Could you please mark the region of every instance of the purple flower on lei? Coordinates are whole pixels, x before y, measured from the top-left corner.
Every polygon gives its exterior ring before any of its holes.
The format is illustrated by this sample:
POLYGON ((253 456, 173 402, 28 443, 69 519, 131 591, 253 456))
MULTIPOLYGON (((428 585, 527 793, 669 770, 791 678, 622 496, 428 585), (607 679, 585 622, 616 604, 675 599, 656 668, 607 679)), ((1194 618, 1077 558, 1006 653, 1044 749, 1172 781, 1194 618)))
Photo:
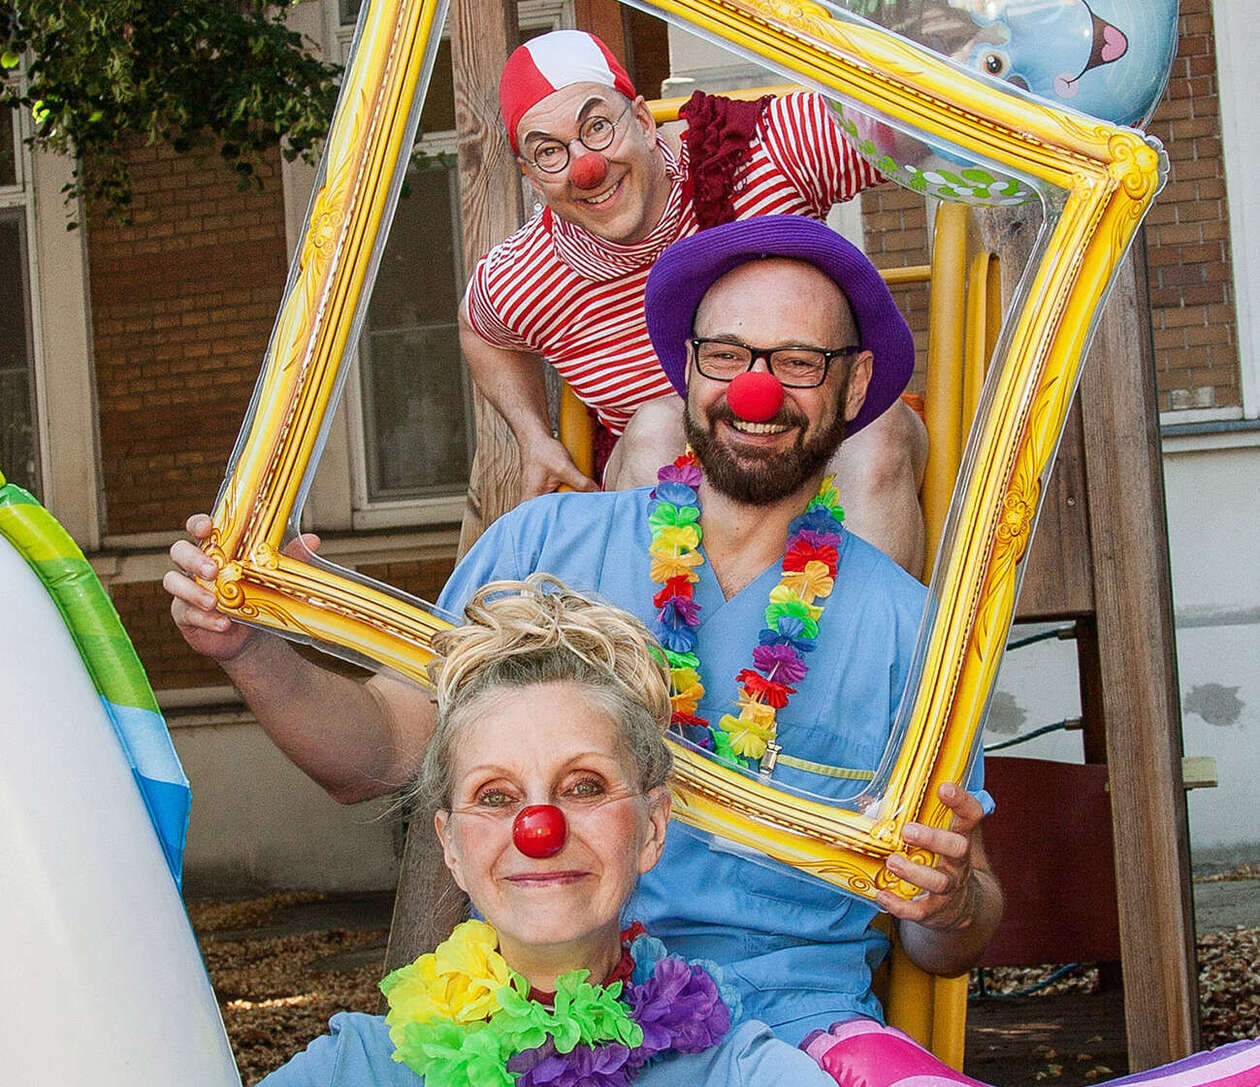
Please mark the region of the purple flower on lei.
POLYGON ((693 599, 681 596, 674 596, 667 599, 658 614, 658 622, 672 629, 677 630, 684 627, 696 627, 699 623, 700 612, 698 604, 693 599))
MULTIPOLYGON (((647 934, 642 934, 632 944, 630 950, 635 966, 629 982, 640 987, 653 975, 658 962, 669 955, 667 948, 659 939, 647 934)), ((721 998, 729 1010, 731 1023, 738 1023, 742 1017, 742 1003, 738 988, 725 979, 725 975, 717 963, 706 959, 691 959, 689 965, 706 970, 716 983, 721 998)))
POLYGON ((625 998, 630 1007, 632 1016, 643 1030, 644 1041, 634 1054, 648 1059, 666 1050, 688 1053, 700 1052, 718 1043, 730 1028, 730 1011, 722 1000, 713 977, 700 966, 692 966, 678 958, 668 957, 658 961, 651 976, 641 985, 626 986, 625 998))
POLYGON ((821 547, 827 545, 839 547, 843 541, 843 535, 840 529, 829 531, 816 531, 812 529, 803 529, 794 535, 794 539, 798 539, 808 543, 815 547, 821 547))
POLYGON ((773 681, 790 685, 803 679, 808 672, 808 668, 789 644, 761 644, 753 649, 753 664, 759 671, 773 681))
POLYGON ((550 1038, 543 1046, 514 1055, 507 1062, 507 1071, 520 1074, 514 1087, 627 1087, 638 1066, 633 1060, 633 1052, 624 1045, 613 1043, 593 1047, 580 1044, 567 1054, 559 1054, 550 1038))
POLYGON ((680 467, 671 463, 658 470, 658 478, 661 483, 679 483, 694 489, 698 487, 703 479, 700 469, 694 465, 688 465, 680 467))

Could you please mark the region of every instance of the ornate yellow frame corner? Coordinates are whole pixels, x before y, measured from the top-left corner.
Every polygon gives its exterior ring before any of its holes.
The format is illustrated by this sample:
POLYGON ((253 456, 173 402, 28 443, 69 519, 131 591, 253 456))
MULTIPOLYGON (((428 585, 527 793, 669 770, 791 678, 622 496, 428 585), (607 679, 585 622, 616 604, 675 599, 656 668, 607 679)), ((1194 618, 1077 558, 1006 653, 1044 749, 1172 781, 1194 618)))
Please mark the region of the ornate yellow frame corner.
MULTIPOLYGON (((943 826, 950 814, 935 797, 938 784, 964 781, 1014 610, 1021 566, 1095 318, 1121 258, 1160 186, 1166 169, 1158 143, 1138 133, 1058 110, 979 79, 895 35, 814 3, 769 0, 658 0, 638 5, 721 41, 787 75, 892 120, 896 125, 1032 180, 1054 196, 1046 240, 1003 335, 950 514, 911 680, 890 746, 870 788, 845 808, 794 795, 676 744, 675 815, 685 823, 746 845, 867 898, 884 886, 904 896, 917 892, 886 872, 884 859, 905 848, 900 831, 910 819, 943 826)), ((420 602, 348 572, 290 557, 280 548, 294 526, 339 386, 340 364, 362 313, 406 161, 445 12, 445 0, 374 0, 365 12, 326 150, 324 164, 250 413, 215 510, 209 550, 222 567, 213 589, 226 613, 298 638, 350 651, 422 683, 432 634, 448 624, 420 602)))

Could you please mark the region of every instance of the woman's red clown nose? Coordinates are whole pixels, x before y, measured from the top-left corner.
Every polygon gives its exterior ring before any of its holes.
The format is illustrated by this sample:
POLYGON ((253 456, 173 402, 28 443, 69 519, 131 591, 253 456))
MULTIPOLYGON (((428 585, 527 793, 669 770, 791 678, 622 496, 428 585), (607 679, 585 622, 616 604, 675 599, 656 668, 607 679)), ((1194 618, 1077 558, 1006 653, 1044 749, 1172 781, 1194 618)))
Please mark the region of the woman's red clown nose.
POLYGON ((750 422, 764 422, 773 418, 781 408, 784 398, 783 387, 773 374, 763 371, 748 371, 738 376, 731 382, 727 395, 728 406, 741 419, 750 422))
POLYGON ((555 855, 563 849, 567 836, 567 828, 564 812, 552 805, 535 805, 521 809, 513 824, 513 841, 516 848, 524 855, 536 859, 545 859, 555 855))

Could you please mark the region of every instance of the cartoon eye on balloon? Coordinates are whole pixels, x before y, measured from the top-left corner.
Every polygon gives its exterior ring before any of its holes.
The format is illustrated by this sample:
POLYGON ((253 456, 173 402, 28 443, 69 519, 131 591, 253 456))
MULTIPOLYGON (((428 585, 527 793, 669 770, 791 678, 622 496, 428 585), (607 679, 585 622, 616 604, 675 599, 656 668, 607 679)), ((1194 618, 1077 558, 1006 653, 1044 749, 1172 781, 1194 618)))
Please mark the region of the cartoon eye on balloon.
MULTIPOLYGON (((919 3, 870 3, 865 0, 843 0, 835 6, 848 9, 922 44, 985 77, 1000 80, 1024 92, 1120 125, 1141 125, 1148 119, 1163 91, 1177 42, 1177 0, 923 0, 919 3)), ((942 144, 922 140, 862 111, 837 106, 843 126, 862 155, 887 177, 927 196, 987 206, 1017 205, 1037 198, 1034 190, 1019 177, 1003 174, 942 144)))
MULTIPOLYGON (((1008 57, 1003 53, 993 49, 983 53, 978 66, 981 71, 991 76, 1000 78, 1004 76, 1010 67, 1008 57)), ((1026 83, 1019 77, 1015 77, 1011 82, 1021 85, 1026 89, 1026 83)))
POLYGON ((1139 127, 1145 123, 1163 91, 1177 43, 1178 0, 921 0, 917 3, 894 0, 838 0, 835 6, 863 16, 984 75, 1003 80, 1027 92, 1114 123, 1139 127))

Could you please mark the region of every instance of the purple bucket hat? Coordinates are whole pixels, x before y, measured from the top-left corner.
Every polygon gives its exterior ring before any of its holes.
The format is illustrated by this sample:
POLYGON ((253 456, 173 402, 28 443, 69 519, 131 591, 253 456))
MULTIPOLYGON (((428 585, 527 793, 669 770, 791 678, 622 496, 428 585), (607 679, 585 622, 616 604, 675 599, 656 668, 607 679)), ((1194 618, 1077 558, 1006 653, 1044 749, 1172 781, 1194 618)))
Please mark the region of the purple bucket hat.
POLYGON ((850 435, 876 419, 896 401, 909 382, 914 366, 914 347, 911 333, 878 271, 856 247, 821 222, 797 215, 775 215, 739 220, 708 229, 671 244, 656 261, 646 282, 645 307, 648 332, 664 372, 681 396, 686 394, 687 345, 697 308, 706 291, 722 276, 745 263, 762 258, 789 258, 810 263, 832 279, 847 297, 857 323, 860 345, 874 355, 871 380, 863 407, 845 429, 850 435))

